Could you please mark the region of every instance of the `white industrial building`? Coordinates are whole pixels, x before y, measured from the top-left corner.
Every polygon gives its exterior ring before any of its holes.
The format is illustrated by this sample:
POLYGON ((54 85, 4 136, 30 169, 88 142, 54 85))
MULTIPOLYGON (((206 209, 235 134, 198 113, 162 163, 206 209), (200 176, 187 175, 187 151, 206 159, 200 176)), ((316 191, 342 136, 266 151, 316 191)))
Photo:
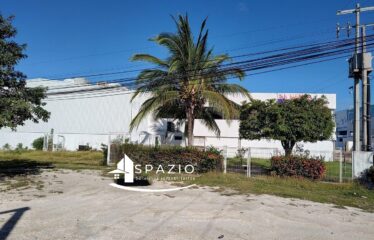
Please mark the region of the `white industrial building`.
MULTIPOLYGON (((31 147, 32 140, 50 133, 53 128, 53 142, 56 149, 77 150, 80 145, 88 145, 95 149, 100 149, 101 144, 106 144, 117 137, 121 137, 135 143, 153 145, 157 142, 165 144, 185 145, 183 134, 184 127, 176 123, 168 123, 168 119, 154 121, 151 115, 144 120, 137 129, 130 133, 129 126, 132 117, 136 115, 142 103, 147 98, 146 94, 130 102, 133 91, 119 85, 102 83, 91 85, 86 79, 79 79, 69 79, 62 81, 43 79, 35 79, 26 81, 29 87, 40 86, 47 86, 49 95, 44 101, 48 104, 44 107, 52 113, 48 122, 33 123, 29 121, 23 126, 19 126, 15 132, 5 128, 0 130, 0 147, 7 143, 14 147, 19 143, 31 147), (76 92, 83 89, 89 91, 76 92), (55 94, 59 92, 64 94, 55 94)), ((237 149, 243 147, 250 147, 254 149, 264 149, 264 152, 283 151, 280 142, 269 140, 251 141, 239 139, 239 120, 233 120, 228 123, 224 120, 216 120, 221 132, 221 136, 217 137, 197 120, 194 130, 194 145, 202 147, 214 146, 221 148, 227 147, 229 155, 234 155, 237 149)), ((303 149, 323 154, 327 160, 331 159, 335 144, 335 135, 330 140, 313 143, 303 143, 303 149)), ((252 97, 259 100, 293 98, 298 97, 302 93, 251 93, 252 97)), ((327 98, 329 107, 333 113, 336 107, 336 94, 310 94, 319 97, 323 95, 327 98)), ((240 103, 247 99, 237 96, 229 96, 235 102, 240 103)))

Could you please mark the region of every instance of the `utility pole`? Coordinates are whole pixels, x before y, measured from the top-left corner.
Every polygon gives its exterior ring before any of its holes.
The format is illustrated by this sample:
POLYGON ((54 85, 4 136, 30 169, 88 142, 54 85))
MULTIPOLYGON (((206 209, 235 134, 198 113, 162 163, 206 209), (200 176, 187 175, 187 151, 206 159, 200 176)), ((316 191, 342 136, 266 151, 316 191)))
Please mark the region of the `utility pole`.
POLYGON ((370 81, 369 74, 371 73, 372 69, 371 63, 372 57, 371 53, 366 52, 366 27, 373 26, 374 24, 367 24, 361 26, 361 30, 362 30, 361 34, 362 38, 361 43, 362 41, 361 60, 362 64, 361 65, 361 71, 363 98, 363 133, 365 137, 363 140, 363 151, 372 151, 371 144, 371 113, 370 115, 371 98, 370 81))
MULTIPOLYGON (((363 137, 362 140, 362 149, 363 151, 367 151, 368 147, 367 124, 367 108, 368 110, 367 101, 368 90, 367 85, 367 69, 364 67, 361 68, 362 89, 362 133, 363 137)), ((361 54, 362 58, 361 59, 363 63, 365 61, 364 56, 366 52, 366 44, 365 40, 366 32, 366 28, 364 24, 361 28, 361 54)))
MULTIPOLYGON (((368 132, 368 121, 367 101, 370 94, 369 93, 367 88, 368 84, 367 77, 368 71, 364 69, 367 68, 369 64, 371 69, 371 55, 366 53, 364 43, 365 35, 362 40, 362 45, 361 54, 359 54, 360 36, 360 13, 366 11, 373 11, 374 7, 367 7, 361 8, 359 4, 356 4, 356 9, 342 10, 337 12, 337 15, 354 14, 356 18, 355 31, 355 48, 353 56, 349 60, 349 77, 354 79, 354 84, 353 88, 354 92, 354 115, 353 138, 353 151, 367 150, 370 136, 370 132, 368 132), (365 79, 365 84, 363 80, 363 92, 362 96, 363 104, 363 110, 365 107, 365 115, 363 115, 363 147, 360 146, 360 103, 359 82, 360 78, 365 79)), ((338 24, 337 31, 337 35, 341 29, 338 24)), ((350 25, 346 28, 349 36, 350 25)))
MULTIPOLYGON (((368 135, 367 144, 368 144, 367 151, 371 151, 373 150, 371 146, 371 89, 370 82, 370 78, 368 75, 367 80, 367 137, 368 135)), ((374 165, 374 162, 373 163, 374 165)))

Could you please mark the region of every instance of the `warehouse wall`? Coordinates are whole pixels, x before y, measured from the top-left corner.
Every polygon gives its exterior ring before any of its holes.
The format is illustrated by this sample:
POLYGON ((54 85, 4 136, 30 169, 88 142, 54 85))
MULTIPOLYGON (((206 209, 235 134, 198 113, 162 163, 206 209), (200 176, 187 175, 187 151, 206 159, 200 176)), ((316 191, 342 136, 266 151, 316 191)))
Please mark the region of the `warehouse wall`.
MULTIPOLYGON (((0 147, 9 142, 14 148, 19 143, 29 147, 34 139, 48 133, 54 129, 54 143, 64 140, 66 150, 76 150, 78 146, 88 144, 94 148, 99 149, 102 143, 107 144, 110 136, 113 139, 119 136, 130 138, 132 142, 136 142, 151 145, 155 143, 155 138, 159 136, 165 137, 166 120, 162 120, 154 121, 151 116, 144 120, 137 129, 130 133, 129 128, 131 120, 138 112, 142 103, 147 99, 147 95, 142 95, 131 102, 132 91, 120 87, 114 88, 116 89, 88 92, 78 96, 74 93, 47 97, 46 101, 46 109, 51 112, 51 116, 48 122, 41 122, 37 124, 30 121, 26 122, 24 126, 18 127, 16 133, 6 128, 0 130, 0 147)), ((197 120, 195 126, 194 132, 196 145, 207 145, 237 147, 240 145, 244 148, 248 146, 281 148, 280 143, 276 141, 243 141, 239 144, 239 121, 235 120, 228 123, 224 120, 216 120, 221 130, 221 138, 218 138, 197 120)), ((288 93, 251 93, 253 98, 262 100, 292 98, 300 96, 300 94, 288 93)), ((333 150, 333 141, 325 141, 313 144, 304 144, 309 148, 323 151, 328 150, 333 150)), ((336 98, 334 94, 327 94, 330 109, 334 110, 336 106, 336 98)), ((241 103, 246 100, 244 97, 234 96, 229 97, 237 103, 241 103)), ((177 142, 169 141, 169 143, 184 145, 185 140, 177 142)), ((313 94, 313 96, 321 97, 321 94, 313 94)), ((183 131, 184 127, 180 126, 179 130, 183 131)))

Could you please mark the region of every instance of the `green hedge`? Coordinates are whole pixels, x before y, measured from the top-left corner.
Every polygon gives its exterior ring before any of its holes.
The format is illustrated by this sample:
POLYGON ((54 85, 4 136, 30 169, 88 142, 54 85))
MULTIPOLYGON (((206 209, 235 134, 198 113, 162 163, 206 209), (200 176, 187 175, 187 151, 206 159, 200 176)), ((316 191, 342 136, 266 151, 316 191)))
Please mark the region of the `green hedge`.
POLYGON ((374 166, 371 166, 371 167, 363 171, 360 177, 359 178, 359 182, 364 185, 370 189, 374 189, 374 166))
POLYGON ((311 158, 307 158, 303 156, 274 156, 271 160, 271 170, 274 171, 277 175, 284 176, 299 176, 307 178, 317 180, 315 179, 320 179, 324 176, 326 168, 324 163, 322 160, 318 159, 311 158))
POLYGON ((36 138, 32 143, 32 145, 35 150, 43 150, 44 141, 44 137, 38 137, 40 138, 36 138))
POLYGON ((116 159, 118 162, 126 153, 135 164, 140 164, 142 165, 151 164, 154 166, 163 165, 161 166, 165 167, 169 164, 181 165, 183 167, 190 164, 194 166, 195 172, 200 173, 216 170, 221 170, 223 158, 222 156, 214 152, 210 151, 203 151, 196 148, 187 148, 167 146, 157 147, 151 147, 142 145, 125 143, 121 145, 111 145, 111 155, 112 159, 116 159))

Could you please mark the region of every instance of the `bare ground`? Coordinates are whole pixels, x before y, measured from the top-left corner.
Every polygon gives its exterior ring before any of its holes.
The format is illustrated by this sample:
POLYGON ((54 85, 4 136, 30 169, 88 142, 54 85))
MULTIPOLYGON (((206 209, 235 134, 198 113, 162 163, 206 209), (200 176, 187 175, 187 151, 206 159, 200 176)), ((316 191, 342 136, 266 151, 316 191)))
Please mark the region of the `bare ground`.
MULTIPOLYGON (((351 208, 340 209, 328 204, 263 195, 236 195, 220 193, 211 188, 203 187, 165 193, 143 193, 126 191, 108 186, 113 180, 100 176, 99 172, 89 171, 49 170, 27 178, 31 183, 12 190, 5 190, 9 185, 0 184, 0 215, 0 239, 160 239, 326 239, 361 239, 374 239, 374 214, 351 208)), ((162 186, 167 188, 167 183, 156 182, 152 187, 162 186)))

